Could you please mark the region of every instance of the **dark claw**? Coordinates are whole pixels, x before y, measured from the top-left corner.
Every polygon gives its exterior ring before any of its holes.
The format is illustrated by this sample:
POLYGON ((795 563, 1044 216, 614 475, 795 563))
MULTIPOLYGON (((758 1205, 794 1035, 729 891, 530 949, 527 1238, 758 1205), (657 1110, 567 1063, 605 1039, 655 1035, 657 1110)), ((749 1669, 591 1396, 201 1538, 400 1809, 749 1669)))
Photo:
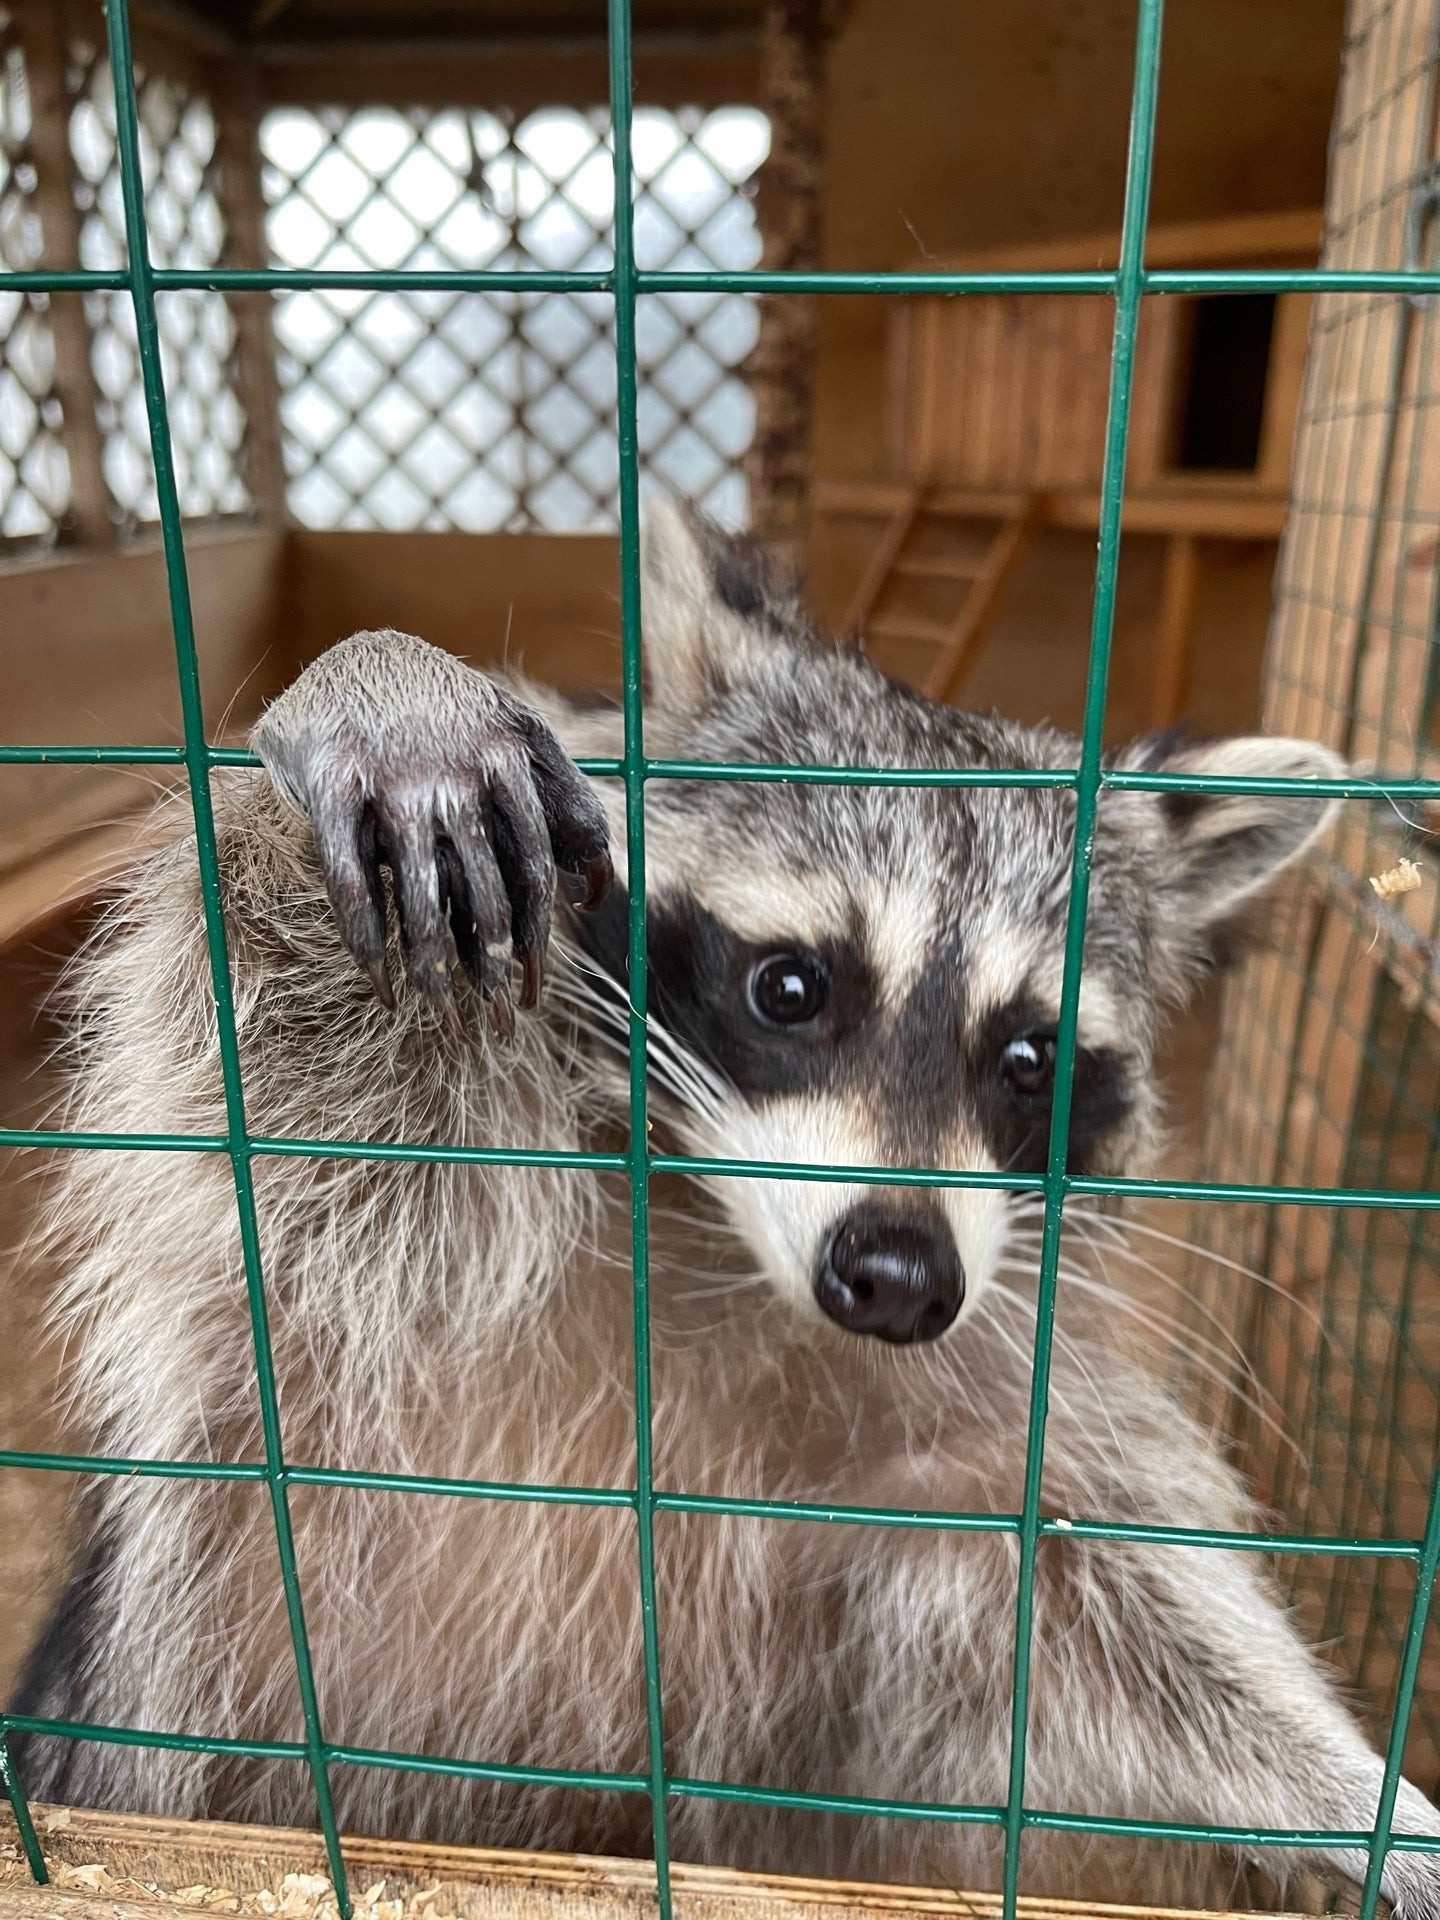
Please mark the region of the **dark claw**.
POLYGON ((387 1011, 393 1011, 395 1007, 395 997, 385 958, 382 956, 371 961, 366 965, 365 970, 370 980, 376 998, 387 1011))
POLYGON ((523 970, 522 984, 519 1005, 522 1010, 531 1011, 538 1005, 544 978, 544 960, 543 949, 537 945, 524 949, 520 956, 523 970))
POLYGON ((490 1003, 492 1026, 496 1036, 507 1043, 513 1041, 515 1030, 515 1020, 514 1009, 507 989, 502 986, 496 990, 490 1003))
POLYGON ((586 869, 586 894, 578 904, 578 911, 592 912, 602 903, 612 884, 614 875, 613 863, 608 853, 601 853, 590 860, 586 869))

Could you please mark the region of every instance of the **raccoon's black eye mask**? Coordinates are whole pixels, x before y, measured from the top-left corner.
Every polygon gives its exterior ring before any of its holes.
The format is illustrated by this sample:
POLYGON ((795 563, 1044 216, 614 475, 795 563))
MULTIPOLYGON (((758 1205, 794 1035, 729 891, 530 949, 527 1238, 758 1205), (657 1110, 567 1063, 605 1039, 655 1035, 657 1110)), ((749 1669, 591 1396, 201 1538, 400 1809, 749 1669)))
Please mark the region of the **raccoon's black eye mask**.
MULTIPOLYGON (((1056 1048, 1053 1017, 1028 993, 989 1013, 972 1032, 964 1017, 961 969, 934 967, 923 973, 902 1005, 886 1010, 859 932, 834 939, 823 953, 802 944, 749 942, 690 896, 659 900, 647 918, 650 1001, 659 1022, 743 1095, 759 1098, 859 1086, 872 1090, 880 1113, 892 1109, 897 1150, 926 1156, 968 1112, 996 1166, 1014 1171, 1043 1172, 1047 1154, 1056 1048)), ((1077 1049, 1070 1129, 1071 1165, 1080 1171, 1128 1113, 1133 1101, 1125 1061, 1109 1048, 1077 1049)), ((623 890, 614 886, 599 910, 572 923, 585 951, 622 986, 628 981, 628 905, 623 890)))
MULTIPOLYGON (((970 1087, 977 1115, 997 1164, 1008 1171, 1043 1172, 1047 1162, 1057 1050, 1055 1027, 1034 1001, 1023 995, 986 1017, 971 1046, 970 1087)), ((1133 1104, 1128 1068, 1122 1056, 1112 1049, 1080 1047, 1076 1049, 1069 1136, 1070 1169, 1083 1172, 1102 1143, 1127 1117, 1133 1104)))
MULTIPOLYGON (((650 1004, 663 1026, 745 1095, 763 1096, 814 1091, 857 1068, 867 1034, 878 1022, 878 986, 857 934, 834 941, 823 954, 801 943, 749 942, 695 900, 684 896, 658 902, 647 917, 650 1004)), ((599 911, 575 920, 573 930, 586 952, 622 986, 628 981, 627 902, 623 890, 614 886, 599 911)))

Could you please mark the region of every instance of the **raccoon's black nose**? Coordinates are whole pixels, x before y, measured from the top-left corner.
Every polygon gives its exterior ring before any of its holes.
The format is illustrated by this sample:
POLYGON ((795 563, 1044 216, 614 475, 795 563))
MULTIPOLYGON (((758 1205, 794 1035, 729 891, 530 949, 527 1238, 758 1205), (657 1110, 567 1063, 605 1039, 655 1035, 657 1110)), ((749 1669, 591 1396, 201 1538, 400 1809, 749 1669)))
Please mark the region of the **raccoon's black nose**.
POLYGON ((950 1229, 938 1215, 899 1217, 867 1204, 848 1215, 833 1232, 822 1255, 813 1290, 823 1311, 843 1328, 900 1345, 937 1339, 954 1321, 964 1297, 965 1276, 950 1229))

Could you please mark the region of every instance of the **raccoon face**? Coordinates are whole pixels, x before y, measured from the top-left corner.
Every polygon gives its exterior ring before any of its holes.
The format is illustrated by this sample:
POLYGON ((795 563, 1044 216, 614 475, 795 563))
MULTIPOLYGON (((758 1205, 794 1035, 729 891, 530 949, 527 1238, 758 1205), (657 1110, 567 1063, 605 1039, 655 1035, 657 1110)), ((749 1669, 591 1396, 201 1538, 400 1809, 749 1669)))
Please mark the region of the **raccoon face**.
MULTIPOLYGON (((658 1096, 690 1150, 702 1155, 833 1167, 1043 1173, 1047 1161, 1073 845, 1074 795, 1059 789, 947 789, 652 781, 646 797, 650 1062, 658 1096)), ((642 602, 648 681, 646 752, 657 757, 869 767, 1068 768, 1078 763, 1078 740, 936 705, 885 678, 858 654, 821 641, 773 586, 756 552, 657 506, 646 524, 642 602)), ((1107 794, 1102 801, 1091 883, 1068 1148, 1071 1171, 1143 1172, 1158 1136, 1153 1047, 1163 1009, 1179 1005, 1215 956, 1220 930, 1324 826, 1329 806, 1293 799, 1107 794)), ((1005 1250, 1014 1204, 1003 1190, 851 1182, 841 1178, 716 1178, 728 1216, 773 1284, 807 1314, 898 1346, 960 1335, 1005 1250)), ((1124 763, 1211 773, 1335 775, 1342 765, 1327 749, 1293 741, 1253 739, 1198 746, 1142 742, 1124 763)), ((582 943, 613 980, 625 979, 626 900, 619 886, 604 910, 576 927, 582 943)))

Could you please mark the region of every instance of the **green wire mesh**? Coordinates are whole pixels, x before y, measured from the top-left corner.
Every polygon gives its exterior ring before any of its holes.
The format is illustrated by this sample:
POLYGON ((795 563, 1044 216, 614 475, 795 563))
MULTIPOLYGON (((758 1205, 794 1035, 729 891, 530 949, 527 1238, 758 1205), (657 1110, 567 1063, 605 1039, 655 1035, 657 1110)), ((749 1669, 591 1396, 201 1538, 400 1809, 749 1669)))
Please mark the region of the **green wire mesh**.
MULTIPOLYGON (((346 1874, 330 1789, 332 1767, 369 1766, 647 1796, 651 1807, 657 1894, 662 1920, 671 1916, 667 1804, 685 1797, 986 1825, 1004 1832, 1004 1916, 1014 1920, 1026 1831, 1048 1830, 1262 1846, 1345 1845, 1369 1849, 1363 1920, 1374 1915, 1386 1850, 1438 1844, 1389 1832, 1440 1545, 1440 1489, 1364 1528, 1345 1506, 1281 1539, 1109 1522, 1101 1516, 1043 1520, 1039 1510, 1056 1282, 1065 1200, 1071 1195, 1147 1195, 1225 1203, 1227 1215, 1248 1201, 1311 1221, 1341 1207, 1358 1242, 1388 1229, 1397 1208, 1431 1229, 1440 1200, 1424 1168, 1384 1151, 1274 1168, 1274 1177, 1152 1181, 1082 1178, 1065 1169, 1086 906, 1096 814, 1105 789, 1376 795, 1375 781, 1208 780, 1104 771, 1100 752, 1113 624, 1136 326, 1142 297, 1159 292, 1313 291, 1381 313, 1440 290, 1440 273, 1342 264, 1311 272, 1147 272, 1143 261, 1162 40, 1162 0, 1140 0, 1120 262, 1116 272, 991 274, 690 272, 639 268, 634 250, 629 2, 610 0, 608 32, 615 195, 614 268, 595 272, 304 272, 156 267, 148 252, 126 0, 106 0, 128 264, 122 269, 7 273, 0 287, 14 294, 112 291, 132 302, 163 536, 184 724, 184 748, 3 748, 1 763, 183 765, 190 787, 223 1070, 225 1131, 205 1136, 82 1134, 0 1129, 0 1146, 185 1151, 223 1155, 230 1161, 241 1232, 264 1439, 263 1462, 128 1461, 14 1451, 0 1454, 0 1466, 256 1482, 269 1497, 304 1726, 302 1741, 247 1741, 0 1716, 0 1767, 31 1871, 43 1881, 46 1867, 8 1741, 14 1731, 307 1764, 340 1908, 349 1916, 346 1874), (250 756, 206 744, 155 296, 178 289, 299 289, 321 286, 595 292, 613 299, 616 354, 625 739, 623 759, 588 765, 625 781, 630 902, 630 1147, 617 1155, 258 1138, 248 1133, 226 951, 210 787, 212 769, 249 763, 250 756), (655 292, 859 294, 1077 292, 1111 294, 1116 313, 1083 744, 1078 767, 1064 772, 751 767, 646 760, 642 737, 635 318, 637 297, 655 292), (1051 1139, 1045 1175, 1025 1177, 934 1169, 803 1167, 653 1154, 647 1147, 643 788, 658 777, 974 786, 1053 785, 1076 793, 1076 832, 1051 1139), (648 1310, 648 1183, 655 1173, 707 1169, 732 1175, 1041 1190, 1046 1198, 1027 1464, 1018 1514, 938 1513, 705 1497, 655 1488, 652 1471, 648 1310), (598 1167, 629 1175, 633 1230, 636 1473, 626 1490, 470 1482, 291 1465, 281 1443, 252 1180, 254 1158, 272 1154, 598 1167), (1057 1534, 1292 1553, 1301 1564, 1332 1564, 1398 1583, 1391 1618, 1407 1618, 1385 1686, 1391 1706, 1384 1783, 1373 1833, 1329 1834, 1122 1819, 1032 1807, 1025 1802, 1032 1601, 1038 1542, 1057 1534), (1011 1760, 1005 1804, 974 1807, 803 1793, 672 1775, 666 1765, 654 1556, 655 1515, 664 1511, 809 1524, 849 1523, 1013 1534, 1019 1551, 1011 1760), (615 1507, 634 1512, 649 1746, 645 1771, 619 1774, 512 1765, 344 1746, 326 1739, 317 1701, 290 1518, 290 1489, 299 1485, 376 1487, 403 1493, 615 1507)), ((1436 769, 1421 764, 1383 789, 1396 807, 1440 799, 1436 769)))
MULTIPOLYGON (((1383 777, 1434 772, 1440 707, 1436 547, 1440 534, 1436 308, 1427 300, 1340 300, 1317 299, 1297 441, 1297 462, 1264 683, 1265 726, 1324 739, 1383 777)), ((1221 1175, 1242 1168, 1282 1182, 1434 1187, 1440 1167, 1440 910, 1433 885, 1380 904, 1368 880, 1426 852, 1437 819, 1432 806, 1377 803, 1350 811, 1325 851, 1292 889, 1273 951, 1250 961, 1228 986, 1206 1111, 1205 1166, 1221 1175)), ((1267 1275, 1273 1287, 1240 1294, 1212 1260, 1191 1269, 1192 1326, 1219 1324, 1248 1363, 1200 1396, 1282 1528, 1410 1536, 1423 1528, 1440 1430, 1440 1239, 1432 1216, 1409 1209, 1313 1216, 1285 1207, 1195 1211, 1190 1233, 1208 1250, 1267 1275)), ((1439 9, 1408 3, 1357 10, 1330 161, 1348 216, 1329 229, 1326 264, 1433 255, 1439 9)), ((1295 1560, 1279 1569, 1311 1635, 1332 1647, 1381 1727, 1406 1651, 1407 1576, 1393 1563, 1295 1560)), ((1440 1785, 1440 1645, 1425 1645, 1405 1761, 1412 1778, 1433 1793, 1440 1785)))

